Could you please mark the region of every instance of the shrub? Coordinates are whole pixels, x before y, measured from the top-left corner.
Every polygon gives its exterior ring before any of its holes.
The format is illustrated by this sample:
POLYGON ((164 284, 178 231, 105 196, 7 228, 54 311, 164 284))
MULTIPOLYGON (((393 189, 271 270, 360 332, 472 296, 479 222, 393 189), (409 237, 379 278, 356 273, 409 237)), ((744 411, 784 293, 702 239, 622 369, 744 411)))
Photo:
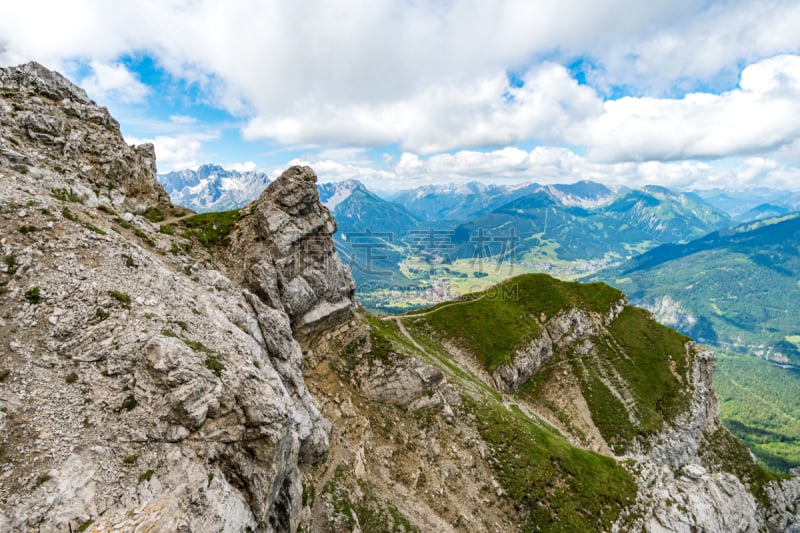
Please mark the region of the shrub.
POLYGON ((82 201, 78 195, 71 189, 55 189, 51 191, 51 195, 55 198, 61 201, 77 203, 82 203, 82 201))
POLYGON ((153 223, 157 223, 163 221, 165 217, 162 211, 156 207, 148 210, 143 214, 144 218, 153 223))
POLYGON ((135 235, 143 240, 148 246, 152 247, 156 247, 156 242, 145 232, 138 228, 132 228, 135 235))
POLYGON ((65 378, 65 382, 69 384, 75 383, 77 381, 78 377, 76 373, 74 372, 70 372, 65 378))
POLYGON ((127 396, 126 397, 121 404, 120 408, 129 411, 133 410, 138 404, 138 403, 132 394, 127 396))
POLYGON ((224 369, 224 365, 218 358, 217 354, 208 354, 205 362, 205 366, 214 373, 217 377, 221 377, 221 374, 224 369))
POLYGON ((145 481, 149 481, 152 477, 154 473, 154 470, 150 469, 147 470, 147 471, 141 474, 140 475, 138 479, 138 483, 141 483, 145 481))
POLYGON ((24 296, 27 301, 32 304, 38 304, 40 301, 40 289, 37 287, 33 287, 24 292, 24 296))
POLYGON ((15 274, 19 266, 16 261, 15 257, 10 255, 5 258, 6 269, 6 273, 10 275, 15 274))
POLYGON ((125 308, 129 309, 130 307, 131 299, 129 295, 125 293, 114 290, 109 290, 108 293, 109 295, 121 303, 125 308))
POLYGON ((113 223, 114 222, 120 226, 125 229, 129 229, 132 227, 131 224, 120 217, 116 217, 113 219, 113 223))
POLYGON ((65 207, 62 210, 62 215, 69 220, 75 222, 79 222, 80 220, 77 215, 76 215, 69 209, 65 207))
POLYGON ((106 235, 106 232, 90 223, 86 221, 81 220, 77 215, 67 208, 66 207, 62 209, 62 215, 69 220, 75 222, 79 224, 85 228, 95 233, 102 235, 106 235))
POLYGON ((228 243, 228 235, 233 228, 235 223, 240 217, 240 210, 231 210, 231 211, 212 213, 206 213, 197 215, 184 219, 179 222, 186 230, 183 235, 188 238, 195 237, 204 247, 209 248, 213 246, 226 246, 228 243))
POLYGON ((104 235, 108 234, 105 231, 90 223, 89 222, 81 221, 81 225, 87 229, 91 231, 100 235, 104 235))
POLYGON ((76 529, 76 533, 82 532, 85 531, 92 525, 93 521, 92 519, 89 519, 79 525, 76 529))

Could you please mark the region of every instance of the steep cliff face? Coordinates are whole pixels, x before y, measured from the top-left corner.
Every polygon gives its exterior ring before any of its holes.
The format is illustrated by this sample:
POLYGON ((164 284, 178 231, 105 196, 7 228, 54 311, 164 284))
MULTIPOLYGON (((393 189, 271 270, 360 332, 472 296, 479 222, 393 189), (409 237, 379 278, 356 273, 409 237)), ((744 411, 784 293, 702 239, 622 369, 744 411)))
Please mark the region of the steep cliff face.
POLYGON ((234 226, 232 250, 246 247, 260 263, 240 269, 240 262, 215 260, 221 251, 203 249, 190 233, 177 234, 166 222, 185 213, 171 206, 156 180, 152 146, 128 147, 115 121, 68 81, 36 64, 0 70, 0 335, 0 528, 4 531, 62 531, 90 525, 96 530, 293 531, 302 506, 300 464, 317 462, 328 451, 328 426, 305 387, 301 370, 302 351, 291 329, 348 318, 353 281, 332 253, 334 224, 317 199, 311 169, 291 169, 274 183, 234 226), (313 252, 302 248, 307 241, 315 244, 313 252), (150 221, 165 218, 160 227, 150 221))
POLYGON ((343 266, 335 249, 332 238, 336 225, 328 210, 320 203, 313 170, 308 167, 292 167, 265 190, 258 200, 243 209, 241 215, 244 223, 238 225, 232 233, 227 251, 227 258, 238 280, 273 308, 288 315, 295 329, 307 333, 323 327, 328 323, 340 321, 353 311, 355 285, 348 269, 343 266))

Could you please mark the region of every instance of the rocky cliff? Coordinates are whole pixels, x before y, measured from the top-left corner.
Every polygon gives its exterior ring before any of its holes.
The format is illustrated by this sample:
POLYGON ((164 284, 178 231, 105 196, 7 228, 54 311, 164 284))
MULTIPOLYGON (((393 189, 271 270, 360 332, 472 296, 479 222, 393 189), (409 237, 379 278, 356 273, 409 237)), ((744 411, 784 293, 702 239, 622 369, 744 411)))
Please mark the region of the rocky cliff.
POLYGON ((152 146, 130 147, 122 140, 117 123, 73 84, 35 63, 0 71, 0 531, 490 531, 797 531, 800 511, 800 479, 776 476, 759 468, 745 448, 721 426, 711 380, 714 356, 630 305, 620 293, 602 284, 570 284, 539 275, 515 277, 493 291, 411 314, 377 319, 364 313, 353 300, 354 283, 332 245, 336 224, 319 199, 312 169, 291 167, 242 210, 198 215, 172 205, 156 181, 152 146))
POLYGON ((0 488, 0 528, 4 531, 62 531, 90 526, 95 530, 280 531, 294 530, 302 503, 299 464, 316 462, 328 452, 328 426, 304 385, 300 367, 302 352, 292 329, 346 320, 352 309, 353 281, 336 257, 330 237, 336 225, 317 200, 313 171, 295 167, 276 180, 234 225, 231 249, 253 251, 253 259, 217 260, 188 233, 177 236, 167 223, 187 214, 172 205, 156 181, 153 146, 128 147, 120 135, 118 124, 72 83, 36 64, 0 70, 0 253, 3 261, 0 276, 0 429, 2 433, 0 488))

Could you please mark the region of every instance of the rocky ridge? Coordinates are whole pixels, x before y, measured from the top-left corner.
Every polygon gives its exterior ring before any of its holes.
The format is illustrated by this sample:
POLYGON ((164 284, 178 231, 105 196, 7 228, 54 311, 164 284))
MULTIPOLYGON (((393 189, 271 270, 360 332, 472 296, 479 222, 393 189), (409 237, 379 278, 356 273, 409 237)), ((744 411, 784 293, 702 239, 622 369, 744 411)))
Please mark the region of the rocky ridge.
POLYGON ((621 299, 612 306, 604 316, 576 308, 572 308, 546 321, 542 326, 541 334, 513 354, 509 362, 501 365, 492 373, 494 384, 499 391, 508 393, 515 392, 552 358, 556 350, 575 344, 579 353, 586 354, 592 350, 593 346, 589 338, 597 335, 615 319, 628 303, 626 299, 621 299))

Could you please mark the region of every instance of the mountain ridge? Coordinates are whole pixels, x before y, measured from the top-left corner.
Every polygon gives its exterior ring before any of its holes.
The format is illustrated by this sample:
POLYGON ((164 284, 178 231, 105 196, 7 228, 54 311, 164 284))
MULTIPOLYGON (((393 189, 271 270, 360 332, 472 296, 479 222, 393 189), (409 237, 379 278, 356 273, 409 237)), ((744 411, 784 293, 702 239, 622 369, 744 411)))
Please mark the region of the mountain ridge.
POLYGON ((161 184, 170 195, 171 200, 175 203, 198 212, 224 211, 239 208, 257 198, 270 182, 268 176, 264 173, 252 171, 244 172, 233 170, 226 170, 221 165, 205 164, 200 166, 195 170, 185 170, 175 171, 158 175, 158 179, 161 184))
POLYGON ((778 217, 751 222, 714 232, 688 243, 663 245, 634 258, 619 267, 591 276, 596 279, 604 279, 626 291, 637 301, 652 309, 662 307, 661 317, 669 324, 713 344, 737 351, 744 351, 783 363, 796 364, 800 361, 798 349, 788 340, 795 332, 792 322, 784 316, 793 306, 791 295, 796 288, 796 280, 800 275, 800 263, 796 244, 800 238, 800 213, 792 213, 778 217), (701 288, 702 295, 695 294, 701 288), (739 306, 738 301, 747 302, 739 306))

